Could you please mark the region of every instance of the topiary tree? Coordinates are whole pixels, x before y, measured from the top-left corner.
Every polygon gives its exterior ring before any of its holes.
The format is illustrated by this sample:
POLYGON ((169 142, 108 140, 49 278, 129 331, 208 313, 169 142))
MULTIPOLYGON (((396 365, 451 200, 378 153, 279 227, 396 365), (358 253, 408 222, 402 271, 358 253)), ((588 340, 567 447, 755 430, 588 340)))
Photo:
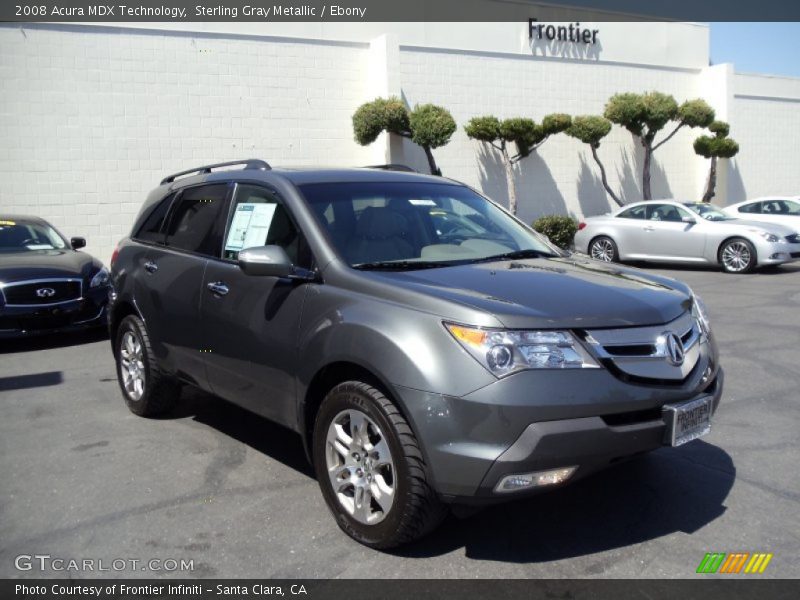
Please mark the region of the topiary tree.
POLYGON ((352 116, 355 139, 362 146, 370 145, 384 131, 410 139, 424 150, 432 174, 441 175, 441 170, 437 167, 432 150, 448 144, 457 127, 452 115, 445 108, 431 104, 418 105, 410 112, 401 100, 395 97, 381 98, 361 105, 352 116))
POLYGON ((517 197, 513 171, 514 165, 534 152, 551 136, 567 129, 571 123, 571 116, 564 114, 553 114, 545 117, 540 125, 528 118, 512 118, 501 120, 493 116, 484 116, 471 119, 465 127, 465 131, 468 137, 488 144, 500 152, 504 165, 509 196, 509 211, 515 215, 517 210, 517 197), (510 151, 508 146, 513 143, 517 152, 510 151))
POLYGON ((592 155, 600 170, 602 185, 608 194, 620 207, 625 204, 611 188, 608 182, 605 168, 599 157, 597 150, 599 147, 602 139, 610 132, 612 125, 610 121, 604 117, 591 115, 577 116, 572 119, 572 125, 566 130, 566 134, 577 139, 590 147, 592 155))
POLYGON ((726 122, 720 121, 714 121, 707 127, 715 136, 699 136, 694 142, 694 151, 699 155, 711 159, 709 175, 706 190, 702 198, 703 202, 709 203, 714 196, 717 176, 717 159, 722 158, 731 158, 739 152, 739 144, 728 136, 730 128, 726 122))
POLYGON ((606 104, 604 115, 609 121, 624 127, 638 138, 644 149, 644 160, 642 178, 642 193, 645 200, 651 199, 650 170, 653 152, 667 142, 683 127, 708 127, 714 120, 714 110, 702 99, 689 100, 679 106, 673 96, 657 92, 650 92, 645 94, 623 93, 612 96, 606 104), (671 122, 677 123, 674 129, 659 142, 655 142, 655 136, 671 122))

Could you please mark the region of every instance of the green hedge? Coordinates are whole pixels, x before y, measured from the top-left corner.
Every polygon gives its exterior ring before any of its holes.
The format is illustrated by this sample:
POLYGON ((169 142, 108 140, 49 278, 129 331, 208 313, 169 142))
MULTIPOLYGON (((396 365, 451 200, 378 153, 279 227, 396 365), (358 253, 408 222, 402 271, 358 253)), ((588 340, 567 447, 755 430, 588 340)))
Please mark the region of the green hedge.
POLYGON ((566 249, 572 246, 574 237, 578 229, 578 223, 571 217, 560 215, 548 215, 539 218, 533 223, 533 227, 536 231, 545 235, 555 244, 561 248, 566 249))

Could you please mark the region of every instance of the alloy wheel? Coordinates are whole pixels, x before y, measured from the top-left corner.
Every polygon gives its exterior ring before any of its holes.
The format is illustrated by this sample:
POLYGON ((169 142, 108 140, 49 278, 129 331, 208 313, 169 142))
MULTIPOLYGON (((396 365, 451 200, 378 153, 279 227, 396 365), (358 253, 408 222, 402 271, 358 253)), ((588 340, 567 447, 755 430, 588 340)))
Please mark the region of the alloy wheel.
POLYGON ((724 265, 729 271, 738 272, 745 270, 749 267, 752 258, 750 250, 744 242, 736 242, 729 243, 723 250, 722 255, 722 261, 724 265))
POLYGON ((591 257, 596 260, 607 262, 612 262, 614 254, 614 249, 610 240, 606 239, 600 239, 593 242, 591 250, 591 257))
POLYGON ((342 508, 359 523, 370 525, 378 524, 385 519, 393 504, 396 488, 395 466, 387 440, 376 423, 362 411, 349 409, 337 414, 328 427, 325 451, 327 470, 334 493, 342 508))
POLYGON ((145 369, 143 359, 143 352, 141 342, 136 334, 132 331, 126 331, 122 338, 120 348, 120 370, 123 386, 130 399, 136 401, 140 400, 145 391, 145 369))

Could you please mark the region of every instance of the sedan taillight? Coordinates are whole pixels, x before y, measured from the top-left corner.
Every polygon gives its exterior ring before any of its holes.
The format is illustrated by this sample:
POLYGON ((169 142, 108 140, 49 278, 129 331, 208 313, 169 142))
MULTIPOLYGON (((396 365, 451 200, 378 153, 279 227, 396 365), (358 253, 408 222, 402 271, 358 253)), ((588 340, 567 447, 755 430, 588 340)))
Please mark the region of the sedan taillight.
POLYGON ((578 225, 578 229, 579 231, 582 230, 587 226, 585 222, 580 222, 578 225))
POLYGON ((120 248, 118 244, 112 253, 110 261, 110 267, 113 267, 115 263, 119 253, 120 248))

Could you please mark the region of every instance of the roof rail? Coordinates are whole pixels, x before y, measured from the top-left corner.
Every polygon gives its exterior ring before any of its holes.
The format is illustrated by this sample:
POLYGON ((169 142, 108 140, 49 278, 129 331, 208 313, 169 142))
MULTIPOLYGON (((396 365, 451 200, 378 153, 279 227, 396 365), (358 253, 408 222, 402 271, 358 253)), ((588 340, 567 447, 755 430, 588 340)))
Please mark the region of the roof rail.
POLYGON ((382 165, 369 165, 361 168, 377 169, 382 170, 397 171, 412 172, 416 173, 417 171, 411 167, 401 164, 384 164, 382 165))
POLYGON ((271 170, 270 165, 265 161, 258 159, 241 160, 225 162, 202 166, 172 174, 162 180, 161 185, 174 182, 176 178, 194 173, 201 174, 210 174, 212 169, 240 165, 245 165, 243 170, 271 170))

